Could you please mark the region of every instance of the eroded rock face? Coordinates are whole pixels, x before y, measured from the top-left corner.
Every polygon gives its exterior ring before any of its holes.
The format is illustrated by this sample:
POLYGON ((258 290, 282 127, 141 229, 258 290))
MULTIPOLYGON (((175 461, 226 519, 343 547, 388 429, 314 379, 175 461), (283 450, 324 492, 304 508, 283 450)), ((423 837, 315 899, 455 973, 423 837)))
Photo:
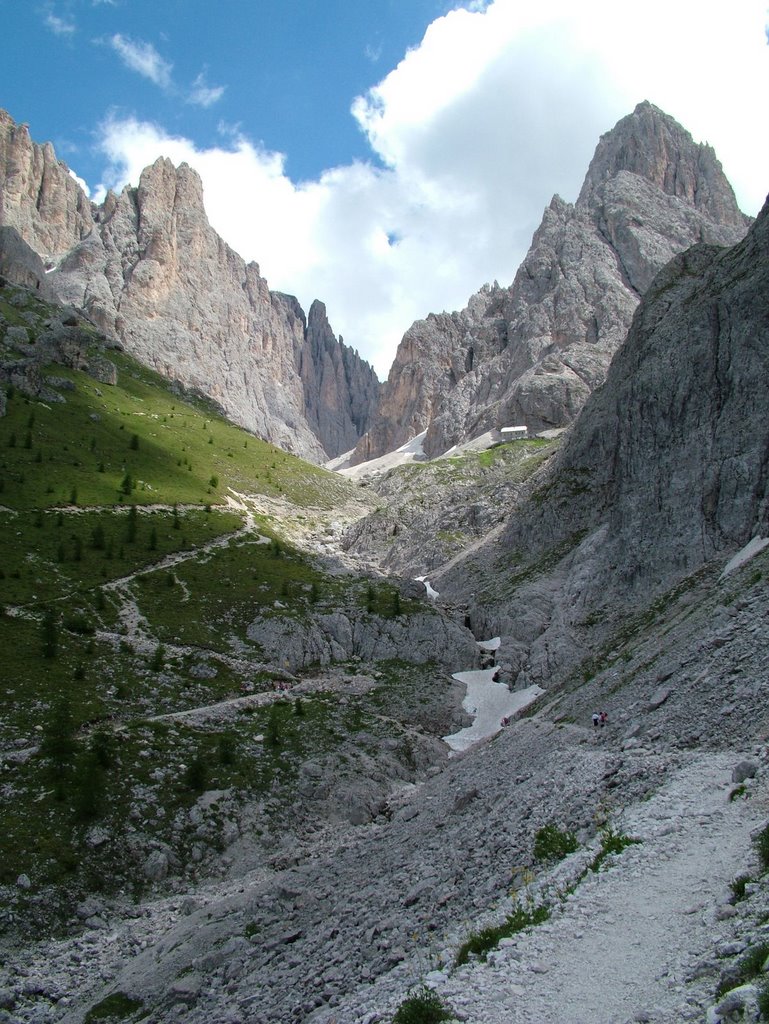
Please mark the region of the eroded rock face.
POLYGON ((126 187, 119 196, 109 193, 101 207, 92 206, 63 163, 57 162, 52 147, 32 144, 28 132, 3 113, 0 117, 0 222, 15 228, 23 240, 55 269, 46 276, 46 284, 60 301, 82 310, 109 337, 118 341, 133 355, 158 372, 214 399, 231 419, 281 447, 317 462, 351 448, 364 430, 379 385, 372 367, 335 339, 321 306, 308 323, 294 298, 271 292, 256 263, 247 264, 212 230, 205 213, 201 180, 192 168, 161 158, 143 172, 137 188, 126 187))
POLYGON ((361 360, 357 353, 335 337, 327 317, 325 305, 317 299, 310 307, 298 368, 304 391, 304 412, 309 424, 331 458, 353 449, 369 424, 378 400, 379 383, 370 366, 361 360))
POLYGON ((765 383, 769 369, 769 207, 765 207, 745 238, 730 250, 703 244, 679 254, 654 278, 635 314, 627 339, 612 361, 605 384, 591 395, 560 451, 532 481, 529 496, 518 504, 495 550, 474 556, 432 581, 446 596, 462 591, 469 572, 493 578, 502 573, 521 582, 502 604, 491 593, 486 597, 483 628, 504 635, 504 652, 522 681, 558 680, 588 654, 586 625, 610 623, 617 610, 645 606, 714 559, 726 556, 769 530, 769 435, 765 383))
POLYGON ((749 222, 740 212, 712 148, 696 144, 679 124, 649 103, 643 103, 601 139, 576 204, 568 204, 556 195, 547 209, 527 255, 510 288, 484 287, 462 312, 419 321, 404 335, 370 431, 359 443, 354 462, 383 455, 426 428, 425 452, 432 457, 491 428, 524 423, 534 432, 571 423, 594 388, 603 381, 611 357, 625 338, 635 307, 656 273, 677 253, 698 242, 731 246, 743 236, 749 222))
POLYGON ((53 148, 49 143, 41 146, 32 142, 27 125, 17 125, 5 111, 0 110, 0 223, 16 228, 23 240, 44 258, 61 255, 86 236, 93 228, 93 214, 90 202, 65 165, 56 158, 53 148))

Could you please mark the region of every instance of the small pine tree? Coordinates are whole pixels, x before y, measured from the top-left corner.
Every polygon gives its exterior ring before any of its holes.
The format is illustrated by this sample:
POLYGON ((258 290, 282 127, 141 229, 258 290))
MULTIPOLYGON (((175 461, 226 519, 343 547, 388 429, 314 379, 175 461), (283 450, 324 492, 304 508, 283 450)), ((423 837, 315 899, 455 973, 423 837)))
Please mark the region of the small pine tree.
POLYGON ((205 788, 208 780, 208 768, 205 762, 200 756, 196 756, 190 763, 185 772, 184 777, 184 782, 187 787, 195 792, 201 793, 205 788))
POLYGON ((219 736, 218 743, 218 756, 219 760, 222 765, 233 765, 236 760, 236 746, 234 737, 229 733, 224 733, 219 736))
POLYGON ((56 620, 52 609, 45 609, 42 624, 42 653, 44 658, 48 659, 52 659, 56 657, 58 653, 58 630, 56 620))
POLYGON ((134 485, 130 473, 127 470, 121 482, 120 490, 123 495, 130 495, 134 485))
POLYGON ((137 535, 138 521, 138 513, 135 505, 130 505, 128 516, 127 535, 126 539, 128 543, 134 543, 137 535))
POLYGON ((153 526, 150 533, 148 548, 151 551, 155 551, 157 548, 157 542, 158 540, 156 527, 153 526))
POLYGON ((70 494, 70 504, 76 505, 78 501, 78 493, 76 487, 72 487, 70 494))
POLYGON ((50 716, 43 727, 43 736, 40 748, 42 755, 48 759, 54 778, 61 779, 67 771, 74 757, 76 749, 76 743, 74 738, 75 728, 68 699, 61 695, 51 710, 50 716))
POLYGON ((156 648, 150 660, 150 667, 153 671, 158 672, 162 671, 165 661, 165 650, 162 644, 159 644, 156 648))
POLYGON ((129 448, 134 451, 139 449, 139 435, 134 433, 131 438, 129 444, 129 448))
POLYGON ((104 802, 105 789, 104 770, 92 750, 85 753, 77 765, 74 780, 74 809, 76 818, 84 823, 99 818, 104 802))
POLYGON ((275 748, 281 744, 280 727, 280 723, 279 719, 280 715, 279 709, 277 704, 273 704, 270 709, 265 734, 265 743, 269 746, 275 748))

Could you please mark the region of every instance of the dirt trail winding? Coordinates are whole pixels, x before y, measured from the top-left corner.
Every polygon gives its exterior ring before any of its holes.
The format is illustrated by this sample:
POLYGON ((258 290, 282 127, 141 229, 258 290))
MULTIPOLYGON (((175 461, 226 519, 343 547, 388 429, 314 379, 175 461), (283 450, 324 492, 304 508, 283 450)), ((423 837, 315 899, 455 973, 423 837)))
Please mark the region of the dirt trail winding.
POLYGON ((623 817, 623 830, 642 839, 642 844, 627 848, 610 870, 589 874, 568 899, 563 913, 547 924, 518 937, 492 956, 489 964, 475 964, 456 972, 440 991, 470 1024, 619 1024, 634 1020, 652 1020, 656 1024, 702 1018, 706 1006, 713 1001, 712 989, 693 994, 690 973, 699 958, 710 956, 724 928, 715 908, 735 875, 746 868, 751 849, 750 832, 765 819, 766 789, 749 801, 728 799, 734 755, 703 753, 694 755, 650 801, 637 805, 623 817))

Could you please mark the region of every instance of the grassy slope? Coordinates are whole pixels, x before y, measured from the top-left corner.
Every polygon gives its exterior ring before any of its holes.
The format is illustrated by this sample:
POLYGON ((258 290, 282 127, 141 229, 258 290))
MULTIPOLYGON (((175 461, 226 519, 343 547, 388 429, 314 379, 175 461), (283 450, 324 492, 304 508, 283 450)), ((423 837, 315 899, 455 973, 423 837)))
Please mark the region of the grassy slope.
MULTIPOLYGON (((401 675, 396 667, 381 673, 381 683, 370 697, 351 699, 342 713, 334 699, 322 693, 291 703, 246 709, 227 725, 149 720, 159 714, 208 705, 250 691, 271 690, 273 674, 246 633, 255 614, 305 615, 346 605, 367 614, 390 614, 393 588, 348 576, 330 576, 286 541, 281 522, 258 515, 258 530, 244 528, 245 513, 225 507, 225 496, 231 491, 281 500, 295 519, 323 521, 355 493, 346 481, 291 456, 229 424, 201 402, 184 400, 161 378, 120 353, 108 353, 119 370, 116 386, 99 383, 83 373, 55 365, 45 369, 58 400, 39 401, 8 387, 6 415, 0 419, 0 753, 0 790, 3 800, 0 876, 11 915, 48 927, 58 900, 62 914, 80 894, 129 889, 141 873, 138 865, 154 843, 165 843, 184 864, 194 842, 188 813, 204 790, 221 789, 245 799, 267 798, 286 805, 300 761, 329 755, 351 729, 377 736, 400 727, 381 718, 386 688, 401 675), (29 891, 13 885, 22 872, 32 879, 29 891), (111 837, 94 845, 95 827, 111 837)), ((23 307, 0 300, 6 322, 26 326, 33 345, 36 325, 51 311, 33 299, 23 307)), ((215 806, 207 813, 201 842, 214 849, 221 844, 222 815, 215 806)), ((409 710, 425 671, 420 669, 401 704, 409 710)), ((19 354, 0 345, 6 365, 19 354)))

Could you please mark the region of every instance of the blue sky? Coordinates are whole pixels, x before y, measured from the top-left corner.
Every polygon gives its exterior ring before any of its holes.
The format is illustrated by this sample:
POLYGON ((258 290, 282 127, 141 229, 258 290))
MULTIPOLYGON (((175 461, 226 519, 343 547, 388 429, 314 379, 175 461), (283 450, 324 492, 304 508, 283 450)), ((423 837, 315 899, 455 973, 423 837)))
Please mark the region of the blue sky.
POLYGON ((421 40, 427 25, 453 5, 437 0, 148 0, 0 0, 4 30, 19 57, 1 70, 2 104, 17 120, 29 122, 34 139, 53 141, 58 154, 91 184, 99 181, 104 159, 96 149, 98 126, 107 114, 147 116, 204 147, 219 144, 229 131, 240 128, 269 150, 286 154, 286 171, 295 181, 315 177, 328 167, 373 156, 361 130, 350 115, 350 103, 421 40))
POLYGON ((418 316, 459 308, 487 280, 509 285, 553 193, 574 202, 599 136, 646 98, 677 118, 697 139, 713 144, 745 212, 756 214, 769 188, 769 85, 766 0, 645 0, 642 8, 622 0, 370 0, 0 0, 7 58, 0 67, 0 104, 40 142, 51 141, 97 202, 107 189, 137 184, 141 170, 161 155, 195 166, 203 180, 206 209, 213 226, 244 258, 258 262, 271 287, 296 294, 306 310, 315 297, 325 301, 332 327, 386 376, 400 337, 418 316))

